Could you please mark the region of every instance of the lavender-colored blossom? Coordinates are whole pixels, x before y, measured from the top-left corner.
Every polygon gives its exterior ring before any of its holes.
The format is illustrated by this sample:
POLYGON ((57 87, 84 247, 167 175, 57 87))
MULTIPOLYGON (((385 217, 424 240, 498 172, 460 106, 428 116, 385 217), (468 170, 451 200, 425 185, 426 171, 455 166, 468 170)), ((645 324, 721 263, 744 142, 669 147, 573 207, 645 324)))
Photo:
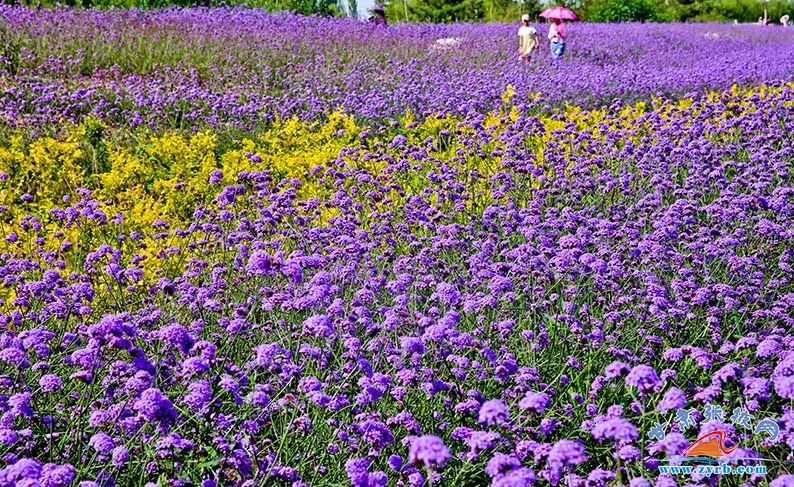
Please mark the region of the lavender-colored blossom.
POLYGON ((502 400, 498 399, 495 399, 484 402, 480 408, 478 415, 478 420, 481 424, 490 425, 502 424, 509 419, 509 410, 502 400))
POLYGON ((465 441, 465 444, 470 447, 471 451, 474 452, 494 448, 501 437, 498 433, 485 431, 472 431, 465 441))
POLYGON ((605 369, 605 378, 610 379, 618 378, 624 376, 629 373, 631 369, 629 365, 619 361, 614 361, 608 365, 605 369))
POLYGON ((64 487, 71 484, 74 480, 76 475, 76 471, 75 467, 69 464, 62 465, 50 464, 46 464, 42 467, 40 480, 43 485, 49 487, 64 487))
POLYGON ((592 431, 592 436, 597 440, 602 441, 607 439, 625 443, 631 442, 637 439, 639 435, 637 429, 628 421, 622 418, 612 418, 600 422, 595 425, 592 431))
POLYGON ((794 484, 794 475, 788 474, 783 474, 773 480, 769 483, 769 487, 788 487, 794 484))
POLYGON ((150 422, 157 421, 167 425, 175 422, 176 414, 172 402, 166 397, 162 393, 159 389, 153 388, 149 388, 141 393, 140 397, 136 401, 134 405, 135 411, 145 420, 150 422))
POLYGON ((115 446, 113 440, 107 433, 101 431, 96 433, 90 438, 89 442, 89 446, 93 447, 96 451, 102 454, 107 454, 111 452, 115 446))
POLYGON ((781 360, 775 368, 772 375, 775 391, 780 396, 787 399, 794 399, 794 353, 790 353, 782 360, 781 360))
POLYGON ((253 274, 262 276, 271 273, 274 266, 274 260, 266 251, 256 251, 251 256, 248 262, 248 271, 253 274))
POLYGON ((12 414, 22 416, 32 416, 34 412, 31 403, 32 395, 29 393, 17 393, 8 398, 8 405, 12 414))
POLYGON ((534 471, 528 468, 521 467, 519 468, 515 468, 502 475, 499 475, 493 478, 491 483, 491 487, 527 487, 533 485, 536 481, 537 477, 534 471))
POLYGON ((365 458, 352 458, 345 463, 345 469, 353 487, 385 487, 387 481, 387 477, 384 472, 380 472, 370 473, 368 470, 372 460, 365 458))
POLYGON ((399 471, 401 470, 403 466, 403 462, 402 458, 398 455, 391 455, 388 460, 389 467, 393 470, 395 471, 399 471))
POLYGON ((447 448, 442 439, 434 435, 424 435, 413 440, 410 445, 408 458, 410 464, 421 464, 426 467, 441 469, 452 457, 450 450, 447 448))
POLYGON ((441 302, 445 305, 449 306, 453 306, 457 305, 460 301, 460 294, 454 286, 450 284, 446 283, 440 283, 436 288, 436 295, 441 302))
POLYGON ((19 435, 13 430, 5 428, 0 429, 0 444, 7 446, 10 446, 14 444, 19 440, 19 435))
POLYGON ((130 458, 128 449, 123 445, 115 447, 112 451, 111 460, 111 464, 116 467, 120 467, 124 465, 130 458))
POLYGON ((39 379, 39 384, 43 392, 54 392, 60 390, 62 386, 61 378, 57 375, 53 374, 46 374, 39 379))
POLYGON ((212 170, 214 171, 210 172, 209 179, 209 184, 216 184, 222 181, 223 177, 223 173, 219 170, 212 170))
POLYGON ((685 407, 687 402, 685 394, 678 388, 673 387, 666 391, 656 408, 659 412, 663 413, 685 407))
POLYGON ((586 454, 583 446, 579 443, 569 440, 560 440, 553 445, 548 455, 548 463, 561 466, 561 467, 576 465, 586 462, 589 458, 586 454))
POLYGON ((516 458, 512 456, 497 452, 488 462, 484 471, 493 478, 504 474, 516 468, 521 467, 521 462, 516 458))
POLYGON ((653 368, 646 365, 638 365, 633 368, 626 377, 626 385, 637 387, 640 392, 656 392, 661 386, 661 381, 653 368))
POLYGON ((529 392, 519 403, 519 408, 539 414, 543 414, 547 408, 551 405, 551 400, 547 394, 543 393, 529 392))
POLYGON ((654 452, 661 451, 670 456, 680 455, 691 443, 684 435, 678 432, 671 432, 665 435, 664 439, 656 443, 650 447, 650 451, 654 452))
POLYGON ((42 469, 41 463, 34 459, 22 458, 16 462, 0 470, 0 478, 8 485, 15 485, 16 482, 26 479, 39 479, 41 475, 42 469))

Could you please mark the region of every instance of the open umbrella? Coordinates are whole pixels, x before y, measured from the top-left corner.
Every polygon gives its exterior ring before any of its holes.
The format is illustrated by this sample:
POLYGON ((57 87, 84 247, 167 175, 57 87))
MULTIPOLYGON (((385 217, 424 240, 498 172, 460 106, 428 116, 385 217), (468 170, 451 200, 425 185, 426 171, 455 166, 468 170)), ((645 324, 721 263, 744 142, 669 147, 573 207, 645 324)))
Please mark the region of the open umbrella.
POLYGON ((577 18, 576 14, 568 8, 561 6, 556 6, 547 9, 542 12, 539 16, 544 18, 548 18, 552 19, 555 18, 563 20, 576 20, 577 18))

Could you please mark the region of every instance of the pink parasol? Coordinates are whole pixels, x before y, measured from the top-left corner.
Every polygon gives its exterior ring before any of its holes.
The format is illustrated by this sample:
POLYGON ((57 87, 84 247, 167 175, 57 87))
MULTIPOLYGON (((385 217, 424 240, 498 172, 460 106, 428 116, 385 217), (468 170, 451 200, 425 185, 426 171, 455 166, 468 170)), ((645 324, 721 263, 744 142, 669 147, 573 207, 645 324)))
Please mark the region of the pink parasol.
POLYGON ((555 18, 563 20, 576 20, 577 18, 576 14, 568 8, 561 6, 557 6, 546 9, 538 16, 545 18, 553 19, 555 18))

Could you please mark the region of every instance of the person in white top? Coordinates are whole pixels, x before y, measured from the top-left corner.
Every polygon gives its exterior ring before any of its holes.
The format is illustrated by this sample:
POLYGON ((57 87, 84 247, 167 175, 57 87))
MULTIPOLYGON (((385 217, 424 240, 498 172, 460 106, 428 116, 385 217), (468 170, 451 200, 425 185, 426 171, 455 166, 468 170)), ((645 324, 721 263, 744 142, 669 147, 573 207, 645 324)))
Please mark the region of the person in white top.
POLYGON ((519 59, 528 62, 531 60, 531 55, 539 46, 539 38, 536 29, 529 26, 529 15, 525 14, 521 17, 522 25, 519 29, 518 33, 519 39, 519 59))

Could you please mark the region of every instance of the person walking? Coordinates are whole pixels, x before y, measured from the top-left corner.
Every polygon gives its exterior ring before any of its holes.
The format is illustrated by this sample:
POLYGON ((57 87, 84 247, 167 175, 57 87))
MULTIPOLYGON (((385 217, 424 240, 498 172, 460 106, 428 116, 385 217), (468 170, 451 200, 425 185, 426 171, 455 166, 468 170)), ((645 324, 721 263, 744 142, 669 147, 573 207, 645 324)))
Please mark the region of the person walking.
POLYGON ((527 62, 531 62, 531 56, 534 51, 538 49, 539 45, 539 38, 536 29, 530 26, 529 25, 530 16, 526 14, 521 16, 522 25, 518 30, 519 42, 519 59, 527 62))
POLYGON ((552 23, 550 26, 548 36, 553 59, 555 63, 563 54, 565 50, 565 40, 567 35, 565 26, 559 18, 552 18, 552 23))

